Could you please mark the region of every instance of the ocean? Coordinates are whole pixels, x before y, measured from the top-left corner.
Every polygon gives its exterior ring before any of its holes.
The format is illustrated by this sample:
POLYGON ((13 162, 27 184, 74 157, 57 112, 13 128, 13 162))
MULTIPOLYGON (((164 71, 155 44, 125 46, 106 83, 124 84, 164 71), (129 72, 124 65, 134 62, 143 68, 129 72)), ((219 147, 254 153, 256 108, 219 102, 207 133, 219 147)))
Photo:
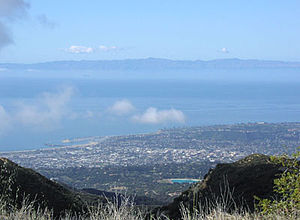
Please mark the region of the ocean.
POLYGON ((63 140, 68 139, 97 136, 121 135, 152 132, 165 128, 241 123, 265 121, 266 122, 294 122, 300 120, 300 83, 286 82, 223 82, 212 80, 141 80, 127 79, 119 80, 84 79, 10 78, 0 78, 0 151, 25 150, 43 148, 48 144, 59 144, 63 140))

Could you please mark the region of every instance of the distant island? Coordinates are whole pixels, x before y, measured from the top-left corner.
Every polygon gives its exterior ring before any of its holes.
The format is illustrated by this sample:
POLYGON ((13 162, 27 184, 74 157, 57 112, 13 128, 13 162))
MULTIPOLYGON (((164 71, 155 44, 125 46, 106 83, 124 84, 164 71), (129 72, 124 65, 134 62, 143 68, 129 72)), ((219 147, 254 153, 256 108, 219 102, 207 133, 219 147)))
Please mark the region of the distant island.
POLYGON ((87 60, 73 61, 69 60, 63 61, 54 61, 50 62, 26 64, 18 63, 0 63, 0 67, 2 71, 7 70, 81 70, 103 70, 107 71, 124 70, 142 70, 146 69, 153 70, 172 70, 185 69, 196 70, 210 68, 214 69, 223 68, 233 69, 250 68, 300 68, 300 62, 273 61, 271 60, 242 59, 232 58, 234 59, 220 59, 204 61, 202 60, 175 60, 156 58, 147 58, 143 59, 135 59, 113 60, 87 60))
POLYGON ((29 64, 19 63, 0 63, 0 77, 33 78, 48 78, 89 79, 130 80, 134 79, 143 80, 147 79, 156 80, 161 80, 166 79, 170 80, 183 79, 219 81, 224 81, 228 82, 241 81, 248 83, 252 81, 261 82, 290 82, 294 83, 300 81, 300 62, 271 61, 267 60, 243 59, 220 59, 204 61, 202 60, 175 60, 156 58, 146 58, 144 59, 105 60, 82 60, 78 61, 72 60, 44 62, 45 63, 33 63, 29 64))
POLYGON ((247 59, 220 59, 204 61, 202 60, 175 60, 155 58, 146 58, 144 59, 105 60, 82 60, 78 61, 72 60, 25 64, 23 63, 0 63, 0 77, 15 77, 70 78, 82 78, 87 79, 91 78, 108 79, 151 79, 155 80, 164 79, 191 79, 227 81, 261 81, 292 82, 299 81, 300 62, 293 62, 247 59))
POLYGON ((135 59, 113 60, 92 60, 70 61, 58 61, 39 63, 28 64, 10 63, 0 63, 0 68, 2 71, 9 70, 75 70, 90 70, 113 71, 117 71, 124 70, 128 71, 149 70, 174 70, 183 69, 188 70, 211 69, 221 69, 225 68, 232 69, 257 68, 300 68, 300 62, 271 61, 269 60, 243 59, 231 58, 233 59, 220 59, 204 61, 202 60, 176 60, 156 58, 147 58, 143 59, 135 59))

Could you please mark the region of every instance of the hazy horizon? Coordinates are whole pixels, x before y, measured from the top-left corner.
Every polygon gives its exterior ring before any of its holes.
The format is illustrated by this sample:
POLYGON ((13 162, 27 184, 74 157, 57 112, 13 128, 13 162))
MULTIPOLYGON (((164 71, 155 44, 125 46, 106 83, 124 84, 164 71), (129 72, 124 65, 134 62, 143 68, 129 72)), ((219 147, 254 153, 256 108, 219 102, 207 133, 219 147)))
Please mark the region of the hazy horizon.
POLYGON ((299 87, 300 79, 300 29, 294 28, 300 25, 300 2, 295 0, 286 2, 262 1, 255 0, 250 2, 231 1, 221 2, 191 0, 186 2, 162 1, 126 1, 115 0, 107 2, 93 0, 86 2, 76 1, 0 0, 0 151, 4 149, 29 149, 36 148, 50 142, 56 142, 66 138, 149 132, 162 128, 216 124, 264 121, 271 122, 299 121, 300 113, 299 87))

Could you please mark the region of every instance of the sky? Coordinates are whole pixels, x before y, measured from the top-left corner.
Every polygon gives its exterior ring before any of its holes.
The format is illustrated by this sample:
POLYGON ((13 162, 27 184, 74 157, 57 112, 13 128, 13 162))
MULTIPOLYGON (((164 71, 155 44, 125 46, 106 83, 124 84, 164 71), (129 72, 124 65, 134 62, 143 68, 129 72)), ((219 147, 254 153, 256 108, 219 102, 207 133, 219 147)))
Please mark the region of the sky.
POLYGON ((300 0, 283 1, 269 0, 235 1, 231 0, 223 1, 212 0, 208 1, 192 0, 181 1, 161 0, 112 0, 108 1, 96 0, 71 0, 0 0, 0 63, 32 63, 59 60, 104 60, 146 58, 151 57, 181 60, 204 60, 232 58, 294 61, 300 61, 300 0))

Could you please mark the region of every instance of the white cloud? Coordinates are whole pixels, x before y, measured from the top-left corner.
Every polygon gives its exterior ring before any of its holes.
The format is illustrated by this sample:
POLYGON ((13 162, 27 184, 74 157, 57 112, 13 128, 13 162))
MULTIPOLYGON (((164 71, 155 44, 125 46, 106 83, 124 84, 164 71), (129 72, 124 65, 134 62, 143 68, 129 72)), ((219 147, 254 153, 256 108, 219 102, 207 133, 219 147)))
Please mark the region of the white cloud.
POLYGON ((128 114, 134 110, 135 108, 130 101, 129 101, 125 99, 118 101, 113 104, 108 110, 113 114, 121 116, 124 115, 128 114))
POLYGON ((118 51, 122 49, 116 46, 108 46, 102 45, 98 47, 89 47, 83 46, 73 45, 68 48, 63 50, 70 53, 80 54, 85 53, 89 54, 88 53, 98 52, 101 51, 103 52, 118 51))
POLYGON ((119 50, 119 48, 115 46, 108 46, 100 45, 99 48, 101 51, 106 51, 104 52, 119 50))
POLYGON ((67 105, 71 98, 75 90, 71 87, 66 87, 57 93, 46 93, 42 94, 39 98, 32 103, 19 103, 17 112, 14 118, 18 121, 16 122, 28 126, 41 127, 46 128, 50 128, 56 125, 65 117, 72 115, 69 111, 68 113, 67 105))
POLYGON ((142 114, 133 116, 132 120, 142 123, 153 124, 157 124, 167 122, 173 122, 184 123, 185 121, 185 117, 182 111, 174 109, 164 110, 157 110, 156 108, 150 107, 142 114))
POLYGON ((93 53, 94 51, 95 50, 91 47, 79 46, 73 45, 68 48, 64 50, 70 53, 80 54, 83 53, 93 53))
POLYGON ((228 49, 224 47, 224 48, 221 49, 220 52, 225 53, 229 53, 229 50, 228 49))

